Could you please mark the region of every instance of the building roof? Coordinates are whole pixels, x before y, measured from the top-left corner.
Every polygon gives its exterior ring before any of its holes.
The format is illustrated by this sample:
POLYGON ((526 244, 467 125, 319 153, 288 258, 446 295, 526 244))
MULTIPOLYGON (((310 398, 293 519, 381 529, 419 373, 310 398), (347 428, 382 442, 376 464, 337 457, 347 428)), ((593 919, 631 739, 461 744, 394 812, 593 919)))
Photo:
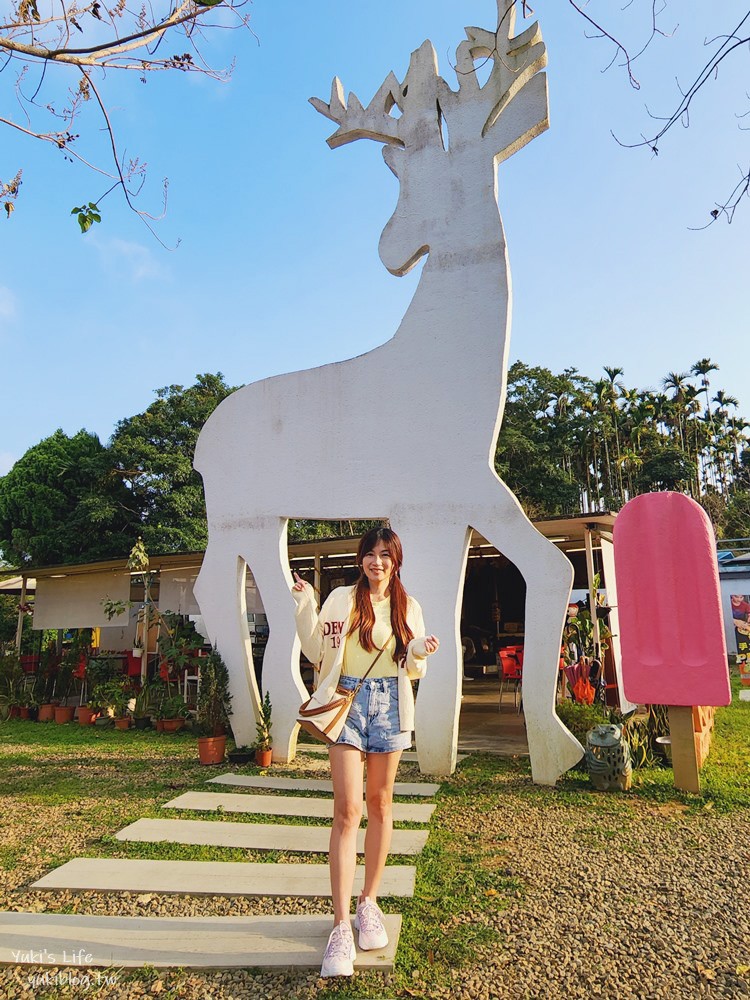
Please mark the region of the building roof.
MULTIPOLYGON (((586 527, 610 536, 617 515, 609 512, 591 512, 569 517, 562 516, 538 520, 533 522, 537 529, 564 550, 583 544, 586 527)), ((70 565, 66 564, 32 568, 27 571, 20 570, 21 576, 40 578, 61 578, 72 575, 119 571, 128 572, 127 557, 116 559, 70 565)), ((358 536, 348 536, 289 543, 289 554, 291 559, 355 554, 358 536)), ((200 568, 205 551, 197 551, 156 555, 149 555, 151 571, 190 569, 200 568)), ((472 540, 472 548, 490 545, 476 530, 472 540)))

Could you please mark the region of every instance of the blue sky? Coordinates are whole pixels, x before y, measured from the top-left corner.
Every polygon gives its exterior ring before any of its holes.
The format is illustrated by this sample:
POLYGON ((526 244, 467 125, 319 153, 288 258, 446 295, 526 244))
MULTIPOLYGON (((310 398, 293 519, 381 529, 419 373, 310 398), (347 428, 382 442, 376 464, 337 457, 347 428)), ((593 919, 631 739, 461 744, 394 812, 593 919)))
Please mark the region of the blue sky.
MULTIPOLYGON (((252 24, 258 40, 243 32, 222 32, 205 48, 215 66, 238 60, 229 84, 178 74, 138 78, 110 73, 104 85, 121 147, 149 163, 143 207, 158 209, 161 177, 170 178, 168 215, 157 230, 167 244, 181 243, 174 253, 166 252, 112 194, 102 203, 104 223, 82 237, 69 213, 74 204, 98 198, 107 185, 51 149, 14 134, 3 133, 0 176, 5 180, 23 166, 24 184, 14 217, 0 225, 0 344, 2 348, 4 417, 0 430, 0 474, 35 443, 59 427, 71 434, 84 427, 107 440, 117 420, 144 410, 160 385, 192 383, 197 372, 221 371, 233 385, 362 353, 393 335, 419 277, 390 277, 376 256, 379 236, 395 204, 396 184, 374 143, 359 142, 331 152, 324 141, 334 127, 308 105, 308 96, 327 97, 334 73, 366 103, 392 68, 401 80, 411 51, 427 37, 434 41, 443 74, 455 85, 449 65, 466 24, 494 27, 495 0, 381 0, 380 4, 254 0, 252 24)), ((606 42, 586 38, 582 19, 561 0, 536 0, 534 7, 548 45, 551 129, 500 167, 500 205, 508 239, 514 290, 511 358, 598 377, 604 364, 622 366, 628 386, 656 388, 666 371, 684 371, 706 355, 721 366, 712 385, 739 397, 741 414, 750 417, 744 349, 748 342, 747 269, 750 201, 731 224, 693 232, 739 179, 738 163, 748 164, 748 136, 736 115, 747 112, 747 54, 727 65, 696 100, 689 129, 677 128, 662 142, 660 155, 618 147, 610 131, 631 142, 650 126, 646 105, 656 114, 670 113, 678 92, 675 77, 686 86, 707 56, 703 41, 735 26, 747 3, 672 2, 659 21, 673 36, 656 39, 634 67, 642 88, 634 90, 617 64, 603 74, 613 50, 606 42)), ((622 12, 601 0, 586 7, 636 48, 647 35, 649 3, 638 0, 622 12)), ((80 151, 96 153, 96 123, 93 116, 80 151)))

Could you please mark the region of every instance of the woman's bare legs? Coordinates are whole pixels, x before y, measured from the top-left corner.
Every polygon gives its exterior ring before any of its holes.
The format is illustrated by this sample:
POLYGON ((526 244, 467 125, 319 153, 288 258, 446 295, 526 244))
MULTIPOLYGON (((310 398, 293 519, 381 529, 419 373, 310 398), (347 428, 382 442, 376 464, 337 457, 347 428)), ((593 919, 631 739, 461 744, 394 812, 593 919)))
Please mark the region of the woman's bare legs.
POLYGON ((349 920, 350 914, 352 890, 356 866, 356 842, 362 814, 363 800, 363 754, 355 747, 343 743, 329 747, 329 755, 334 794, 334 814, 329 847, 329 861, 332 899, 334 910, 334 926, 349 920))
POLYGON ((390 847, 393 827, 392 804, 394 782, 402 751, 388 753, 367 753, 367 781, 366 790, 367 812, 367 826, 365 838, 365 878, 364 887, 359 899, 367 897, 376 902, 380 882, 390 847))

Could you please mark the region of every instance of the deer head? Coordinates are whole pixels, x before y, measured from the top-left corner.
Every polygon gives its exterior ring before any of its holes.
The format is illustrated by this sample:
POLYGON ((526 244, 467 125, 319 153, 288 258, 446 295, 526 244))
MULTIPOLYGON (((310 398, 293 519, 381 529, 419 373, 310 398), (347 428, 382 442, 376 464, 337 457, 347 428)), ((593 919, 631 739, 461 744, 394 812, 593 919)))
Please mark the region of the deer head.
POLYGON ((401 84, 391 71, 366 109, 352 92, 347 103, 340 79, 334 77, 329 104, 315 97, 309 102, 321 113, 340 126, 327 140, 331 149, 365 137, 385 144, 384 160, 400 181, 399 202, 379 241, 381 259, 391 273, 405 275, 424 254, 439 247, 456 250, 450 238, 454 220, 449 207, 462 212, 478 200, 469 193, 479 186, 494 195, 494 167, 548 127, 546 77, 537 72, 546 65, 546 49, 536 22, 516 37, 514 33, 516 0, 498 0, 498 28, 495 32, 477 28, 466 28, 467 39, 458 46, 456 68, 459 89, 455 92, 439 74, 435 50, 428 40, 412 54, 407 74, 401 84), (476 61, 491 61, 490 77, 480 86, 476 61))

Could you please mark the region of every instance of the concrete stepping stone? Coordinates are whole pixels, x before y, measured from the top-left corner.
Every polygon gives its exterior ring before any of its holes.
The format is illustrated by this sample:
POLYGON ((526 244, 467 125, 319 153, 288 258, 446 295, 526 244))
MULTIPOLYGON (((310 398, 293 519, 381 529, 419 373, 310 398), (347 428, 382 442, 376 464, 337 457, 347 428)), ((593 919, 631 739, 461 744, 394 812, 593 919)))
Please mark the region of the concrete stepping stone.
MULTIPOLYGON (((208 783, 267 789, 295 791, 316 791, 333 793, 333 785, 331 780, 319 779, 278 777, 259 775, 245 775, 233 773, 227 773, 208 779, 208 783)), ((424 796, 428 797, 436 794, 440 787, 438 784, 423 782, 395 782, 394 787, 394 794, 401 796, 424 796)))
MULTIPOLYGON (((221 807, 226 812, 328 818, 333 817, 333 800, 301 797, 272 795, 257 795, 238 793, 187 792, 164 804, 161 808, 169 808, 213 811, 221 807)), ((419 804, 393 803, 393 817, 395 821, 408 821, 428 824, 435 808, 435 804, 419 804)), ((366 804, 363 813, 366 815, 366 804)))
MULTIPOLYGON (((158 918, 15 912, 0 912, 0 963, 49 966, 116 967, 139 967, 147 964, 155 967, 214 968, 319 968, 331 926, 331 916, 304 916, 180 917, 158 918)), ((357 952, 355 969, 389 972, 393 971, 401 924, 401 916, 387 914, 384 920, 390 943, 381 951, 357 952)))
MULTIPOLYGON (((114 858, 76 858, 55 869, 33 884, 34 889, 50 889, 180 893, 193 895, 325 897, 331 895, 328 864, 267 864, 263 863, 138 860, 114 858)), ((413 896, 416 867, 386 865, 381 883, 380 896, 413 896)), ((356 868, 353 895, 357 895, 363 886, 365 868, 361 865, 356 868)))
MULTIPOLYGON (((314 853, 328 853, 330 831, 327 827, 242 823, 223 821, 168 819, 141 819, 115 834, 117 840, 139 842, 161 842, 243 848, 248 849, 294 851, 314 853)), ((417 855, 423 849, 428 837, 428 830, 394 830, 390 854, 403 855, 417 855)), ((359 829, 357 841, 357 852, 362 854, 364 850, 365 829, 359 829)))

